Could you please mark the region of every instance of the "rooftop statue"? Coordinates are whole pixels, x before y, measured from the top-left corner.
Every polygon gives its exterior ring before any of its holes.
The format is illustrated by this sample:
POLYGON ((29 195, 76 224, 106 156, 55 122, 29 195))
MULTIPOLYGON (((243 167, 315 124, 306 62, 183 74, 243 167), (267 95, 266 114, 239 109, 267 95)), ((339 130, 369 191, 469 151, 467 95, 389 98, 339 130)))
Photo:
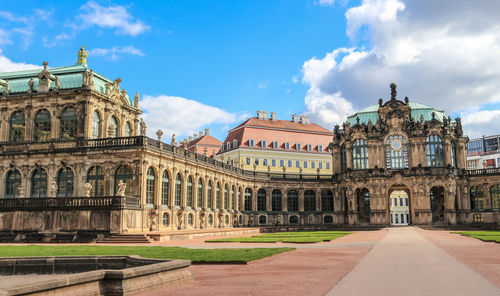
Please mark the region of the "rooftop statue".
POLYGON ((82 45, 82 46, 78 53, 78 59, 77 64, 80 64, 87 65, 87 58, 88 54, 85 48, 84 49, 84 45, 82 45))

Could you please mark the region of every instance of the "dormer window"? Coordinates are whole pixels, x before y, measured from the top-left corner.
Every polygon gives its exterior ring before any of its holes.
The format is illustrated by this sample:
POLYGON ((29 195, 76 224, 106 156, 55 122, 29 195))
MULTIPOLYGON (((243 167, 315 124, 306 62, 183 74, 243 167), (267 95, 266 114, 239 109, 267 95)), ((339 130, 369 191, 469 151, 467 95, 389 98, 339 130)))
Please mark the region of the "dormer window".
POLYGON ((277 141, 273 141, 273 147, 274 149, 278 149, 278 142, 277 141))
POLYGON ((318 152, 323 152, 323 146, 322 145, 318 145, 318 152))
POLYGON ((225 150, 230 150, 231 148, 231 142, 227 142, 226 144, 226 148, 228 148, 225 150))
POLYGON ((261 147, 263 148, 267 148, 267 141, 265 140, 261 140, 261 147))
POLYGON ((233 140, 233 148, 237 148, 238 146, 238 140, 233 140))
POLYGON ((255 140, 251 139, 249 141, 249 147, 254 147, 254 141, 255 140))
POLYGON ((222 145, 221 146, 221 151, 224 151, 224 146, 225 148, 224 144, 222 145))
POLYGON ((296 149, 296 150, 300 151, 298 150, 301 150, 301 144, 300 143, 296 143, 295 145, 296 149))
POLYGON ((285 149, 288 150, 290 149, 290 143, 289 142, 285 142, 285 149))
POLYGON ((311 144, 307 144, 306 147, 307 151, 312 151, 312 145, 311 144))

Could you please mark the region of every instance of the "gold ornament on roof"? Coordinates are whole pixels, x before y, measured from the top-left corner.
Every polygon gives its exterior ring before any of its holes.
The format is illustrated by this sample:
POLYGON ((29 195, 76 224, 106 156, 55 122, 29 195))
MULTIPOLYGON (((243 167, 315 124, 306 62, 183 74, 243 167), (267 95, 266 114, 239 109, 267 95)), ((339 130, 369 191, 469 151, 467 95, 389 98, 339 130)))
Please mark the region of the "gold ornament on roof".
POLYGON ((84 49, 84 45, 82 45, 82 46, 78 53, 78 60, 77 64, 82 64, 87 65, 87 58, 88 54, 85 48, 84 49))

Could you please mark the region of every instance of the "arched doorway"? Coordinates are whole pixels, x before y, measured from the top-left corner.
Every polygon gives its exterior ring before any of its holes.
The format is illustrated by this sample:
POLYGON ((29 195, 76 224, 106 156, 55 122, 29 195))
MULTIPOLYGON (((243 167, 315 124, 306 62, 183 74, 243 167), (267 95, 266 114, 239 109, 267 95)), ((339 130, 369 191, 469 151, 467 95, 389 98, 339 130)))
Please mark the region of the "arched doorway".
POLYGON ((359 218, 359 222, 361 223, 365 223, 370 222, 370 194, 368 189, 364 188, 358 188, 360 189, 356 189, 356 199, 358 211, 359 218))
POLYGON ((431 188, 430 193, 430 205, 432 213, 432 223, 440 223, 444 222, 444 188, 441 186, 436 186, 431 188))
POLYGON ((406 225, 410 224, 409 197, 407 191, 402 189, 396 189, 391 192, 389 196, 390 216, 390 225, 406 225))

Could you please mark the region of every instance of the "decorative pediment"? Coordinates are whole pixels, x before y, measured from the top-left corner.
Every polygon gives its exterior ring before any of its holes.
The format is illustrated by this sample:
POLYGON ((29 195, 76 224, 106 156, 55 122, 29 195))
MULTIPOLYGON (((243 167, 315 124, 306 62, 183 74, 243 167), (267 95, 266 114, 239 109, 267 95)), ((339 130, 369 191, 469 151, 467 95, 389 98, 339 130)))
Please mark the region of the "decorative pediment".
POLYGON ((44 69, 40 72, 38 74, 39 83, 38 88, 38 92, 40 93, 47 92, 49 91, 51 82, 55 81, 55 77, 47 70, 48 62, 43 62, 44 69))

